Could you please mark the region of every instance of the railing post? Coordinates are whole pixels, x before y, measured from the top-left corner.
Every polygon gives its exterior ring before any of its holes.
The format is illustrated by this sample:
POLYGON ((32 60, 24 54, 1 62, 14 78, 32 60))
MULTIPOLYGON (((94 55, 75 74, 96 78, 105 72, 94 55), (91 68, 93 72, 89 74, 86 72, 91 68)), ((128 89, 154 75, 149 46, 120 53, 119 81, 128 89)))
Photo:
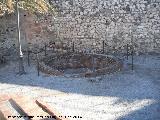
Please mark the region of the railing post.
POLYGON ((128 52, 129 54, 128 47, 128 43, 127 46, 127 61, 128 59, 128 52))
POLYGON ((134 67, 134 62, 133 64, 134 60, 134 54, 133 56, 134 52, 133 54, 134 50, 133 45, 132 47, 132 71, 134 67))
POLYGON ((37 62, 37 71, 38 77, 40 75, 39 66, 39 57, 37 52, 36 56, 37 62))
POLYGON ((29 49, 27 53, 29 54, 27 54, 28 58, 28 66, 30 66, 30 55, 31 51, 29 49))
POLYGON ((105 52, 104 48, 105 50, 105 42, 103 40, 103 47, 102 45, 103 49, 102 53, 104 54, 105 52))
POLYGON ((45 42, 45 57, 47 54, 47 46, 45 42))
POLYGON ((75 52, 75 46, 73 41, 72 46, 72 52, 75 52))

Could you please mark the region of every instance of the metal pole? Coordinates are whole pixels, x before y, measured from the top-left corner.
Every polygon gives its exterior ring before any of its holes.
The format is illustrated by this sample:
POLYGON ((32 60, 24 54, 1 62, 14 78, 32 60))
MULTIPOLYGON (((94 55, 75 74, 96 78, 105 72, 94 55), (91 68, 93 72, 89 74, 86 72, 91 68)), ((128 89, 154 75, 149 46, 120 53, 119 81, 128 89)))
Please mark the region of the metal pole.
POLYGON ((132 71, 134 67, 133 63, 134 65, 133 61, 134 63, 134 54, 133 56, 134 49, 132 45, 132 71))
POLYGON ((28 66, 30 66, 30 50, 28 50, 28 56, 27 54, 28 58, 28 66))
POLYGON ((133 59, 134 55, 133 56, 134 52, 133 41, 133 34, 132 32, 131 37, 132 49, 132 71, 134 67, 134 62, 133 64, 134 60, 133 62, 134 58, 133 59))
POLYGON ((74 43, 73 41, 72 47, 72 51, 75 52, 75 48, 74 43))
POLYGON ((105 42, 103 40, 103 55, 105 51, 104 52, 105 46, 105 42))
POLYGON ((129 54, 128 47, 128 43, 127 46, 127 61, 128 59, 128 52, 129 54))
POLYGON ((16 5, 17 19, 17 27, 18 39, 19 53, 19 73, 20 75, 25 74, 25 72, 23 62, 23 55, 21 45, 21 41, 20 28, 20 21, 19 8, 18 4, 19 0, 16 0, 16 5))
POLYGON ((36 56, 37 62, 37 71, 38 77, 40 75, 39 66, 39 57, 37 52, 36 56))
POLYGON ((45 57, 47 55, 46 50, 47 52, 47 46, 45 42, 45 57))

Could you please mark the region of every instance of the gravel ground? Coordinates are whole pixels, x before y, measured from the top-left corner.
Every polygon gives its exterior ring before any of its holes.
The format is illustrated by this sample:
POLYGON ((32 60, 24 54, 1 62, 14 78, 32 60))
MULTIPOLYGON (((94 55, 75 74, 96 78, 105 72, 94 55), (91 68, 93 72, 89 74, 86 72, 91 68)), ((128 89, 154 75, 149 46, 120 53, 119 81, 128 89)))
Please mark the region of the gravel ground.
POLYGON ((51 76, 40 73, 40 76, 38 78, 35 65, 28 67, 27 65, 25 66, 26 74, 20 76, 15 73, 18 71, 18 66, 17 62, 12 62, 0 68, 0 94, 21 94, 29 96, 34 98, 41 99, 53 107, 64 116, 82 116, 82 118, 69 118, 72 120, 78 119, 81 120, 140 120, 160 120, 160 56, 148 56, 139 56, 135 57, 134 62, 134 70, 132 71, 130 67, 130 58, 128 61, 124 60, 124 70, 113 74, 101 76, 96 78, 73 78, 69 77, 67 78, 62 76, 58 77, 51 76))

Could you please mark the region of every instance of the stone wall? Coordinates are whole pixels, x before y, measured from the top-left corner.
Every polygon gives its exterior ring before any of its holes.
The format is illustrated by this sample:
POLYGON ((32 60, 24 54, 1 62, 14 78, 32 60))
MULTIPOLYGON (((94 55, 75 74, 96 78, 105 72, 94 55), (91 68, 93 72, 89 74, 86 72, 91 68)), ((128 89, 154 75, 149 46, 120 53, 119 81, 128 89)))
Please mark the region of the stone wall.
POLYGON ((77 47, 86 48, 86 49, 92 47, 99 49, 102 49, 102 41, 106 41, 106 51, 115 52, 120 52, 125 50, 126 44, 132 44, 132 40, 136 53, 145 52, 160 52, 160 0, 52 0, 53 4, 56 4, 59 12, 59 16, 54 21, 54 25, 57 29, 57 33, 61 40, 67 40, 74 41, 77 43, 77 47))
MULTIPOLYGON (((51 22, 50 23, 51 18, 48 14, 47 19, 45 15, 43 15, 41 16, 37 14, 37 15, 20 10, 20 20, 21 38, 21 42, 24 50, 28 48, 30 45, 34 47, 37 46, 41 47, 45 41, 46 43, 54 38, 55 38, 55 34, 53 30, 50 30, 49 26, 51 22)), ((18 47, 17 22, 17 17, 15 13, 3 16, 0 17, 0 48, 5 48, 9 49, 14 47, 14 48, 18 47)))
MULTIPOLYGON (((133 45, 136 53, 156 52, 160 53, 160 0, 50 0, 50 3, 54 4, 56 8, 58 13, 55 20, 54 16, 48 15, 35 15, 21 11, 20 17, 21 25, 22 37, 23 48, 27 48, 28 44, 42 46, 44 42, 55 41, 70 42, 74 41, 76 49, 87 51, 98 50, 102 50, 102 44, 104 40, 105 44, 105 51, 108 52, 115 53, 126 52, 126 44, 133 45)), ((0 47, 4 47, 11 48, 14 44, 17 46, 16 20, 16 14, 10 14, 12 15, 7 15, 0 18, 0 47)))

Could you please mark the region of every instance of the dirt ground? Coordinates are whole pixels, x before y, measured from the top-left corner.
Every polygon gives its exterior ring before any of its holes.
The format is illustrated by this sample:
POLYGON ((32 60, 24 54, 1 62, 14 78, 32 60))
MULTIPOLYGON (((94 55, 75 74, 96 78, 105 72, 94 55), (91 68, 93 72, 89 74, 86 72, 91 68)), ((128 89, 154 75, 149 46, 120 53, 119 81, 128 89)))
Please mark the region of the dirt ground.
MULTIPOLYGON (((128 60, 124 59, 124 68, 122 71, 107 75, 101 76, 94 78, 77 78, 58 76, 57 77, 53 76, 46 75, 42 73, 38 77, 35 65, 33 63, 30 67, 25 65, 26 74, 20 76, 17 74, 18 68, 18 62, 11 62, 4 66, 0 67, 0 94, 14 94, 25 95, 35 99, 40 99, 44 101, 51 106, 54 106, 62 115, 71 116, 81 116, 83 117, 78 119, 83 120, 159 120, 160 118, 160 56, 144 55, 146 56, 136 56, 134 59, 134 71, 131 70, 131 58, 128 60)), ((75 120, 75 118, 72 119, 75 120)))

